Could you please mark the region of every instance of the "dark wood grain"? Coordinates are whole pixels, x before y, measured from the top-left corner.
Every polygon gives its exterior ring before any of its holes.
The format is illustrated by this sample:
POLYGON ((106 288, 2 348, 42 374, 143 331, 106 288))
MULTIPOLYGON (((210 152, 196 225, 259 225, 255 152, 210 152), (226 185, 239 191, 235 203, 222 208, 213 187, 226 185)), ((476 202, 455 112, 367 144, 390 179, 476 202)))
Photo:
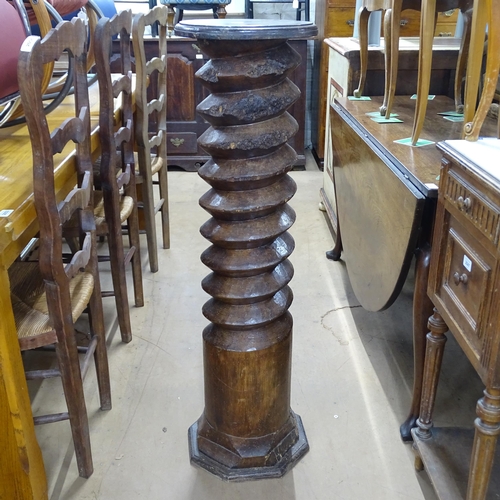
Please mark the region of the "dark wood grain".
MULTIPOLYGON (((111 397, 105 339, 105 332, 98 267, 96 236, 93 216, 91 147, 89 103, 86 64, 86 28, 82 19, 76 17, 70 22, 62 22, 44 38, 43 42, 34 38, 24 45, 20 55, 18 70, 21 95, 25 108, 27 124, 32 144, 34 200, 40 227, 39 263, 21 263, 10 267, 13 296, 21 297, 29 291, 35 296, 44 291, 50 324, 53 328, 51 337, 44 331, 37 342, 37 335, 19 336, 20 349, 30 349, 42 345, 55 343, 58 366, 68 410, 67 414, 56 414, 55 418, 40 418, 41 423, 69 418, 80 477, 90 477, 93 469, 88 422, 82 380, 85 370, 81 371, 73 320, 75 311, 70 282, 78 276, 88 276, 92 286, 90 297, 85 296, 89 311, 89 338, 94 339, 85 356, 94 356, 102 410, 111 409, 111 397), (38 76, 42 74, 44 62, 58 60, 63 51, 69 51, 74 61, 74 77, 75 97, 73 113, 53 130, 49 128, 43 113, 43 99, 38 76), (63 227, 54 175, 54 151, 62 149, 62 139, 75 142, 78 160, 74 163, 78 185, 66 204, 61 207, 63 218, 67 217, 67 210, 72 209, 76 215, 82 247, 66 266, 63 256, 63 227), (42 287, 35 287, 35 283, 41 283, 42 287), (25 283, 31 283, 32 290, 25 283)), ((88 366, 87 360, 82 366, 88 366)))
POLYGON ((439 145, 443 155, 428 288, 429 296, 436 308, 429 320, 420 414, 414 436, 418 468, 426 467, 440 499, 463 498, 470 500, 482 500, 498 496, 498 484, 490 481, 497 440, 500 433, 500 347, 498 297, 498 286, 500 267, 499 237, 500 219, 500 183, 497 175, 485 171, 499 149, 492 147, 485 155, 482 144, 455 141, 439 145), (485 390, 476 407, 477 418, 474 422, 475 431, 473 444, 457 434, 457 443, 441 442, 443 432, 433 430, 433 417, 442 355, 448 327, 485 385, 485 390), (461 458, 463 474, 458 479, 451 468, 457 466, 457 458, 461 458), (469 456, 469 477, 466 484, 463 466, 469 456), (443 460, 446 453, 451 457, 448 461, 443 460), (454 454, 460 448, 460 453, 454 454))
POLYGON ((97 236, 108 236, 109 255, 117 315, 122 340, 129 343, 132 339, 132 334, 125 268, 126 260, 123 242, 122 225, 126 227, 130 247, 126 257, 131 260, 135 305, 139 307, 144 305, 140 248, 137 195, 135 177, 133 118, 133 102, 131 50, 132 12, 127 9, 111 19, 102 19, 97 26, 95 35, 96 63, 100 94, 100 109, 99 116, 101 151, 99 162, 100 181, 105 214, 104 220, 97 225, 97 236), (119 70, 112 79, 110 65, 113 38, 120 44, 119 70), (115 125, 114 106, 115 99, 119 99, 121 103, 120 119, 115 125), (132 210, 122 213, 123 203, 132 202, 132 210))
MULTIPOLYGON (((381 153, 387 155, 390 161, 396 165, 403 175, 407 175, 409 181, 419 190, 427 196, 436 197, 437 189, 441 155, 434 144, 422 147, 411 147, 394 143, 394 140, 411 137, 415 103, 409 96, 395 96, 393 111, 404 123, 390 124, 379 124, 370 119, 365 113, 377 111, 382 102, 382 97, 376 96, 369 101, 352 101, 345 98, 337 98, 335 106, 338 112, 352 120, 353 126, 358 127, 362 134, 368 134, 381 153)), ((421 138, 437 142, 450 139, 460 139, 462 135, 463 122, 454 123, 446 120, 436 113, 454 110, 454 103, 452 99, 442 96, 438 96, 433 100, 429 101, 427 111, 427 119, 423 127, 421 138)), ((485 130, 494 133, 496 124, 494 120, 490 119, 484 123, 485 130)))
POLYGON ((198 105, 198 113, 211 125, 199 139, 199 144, 212 157, 198 172, 212 187, 200 200, 200 205, 212 216, 201 228, 201 234, 213 244, 202 254, 202 260, 213 272, 201 282, 204 289, 212 298, 203 306, 203 313, 210 323, 203 332, 204 355, 205 408, 202 416, 189 430, 191 462, 227 480, 258 479, 283 476, 309 449, 300 418, 290 409, 292 318, 288 310, 294 297, 289 285, 294 270, 288 259, 295 244, 288 232, 295 220, 295 213, 287 203, 296 191, 296 183, 287 175, 296 160, 296 153, 287 142, 296 134, 299 127, 287 110, 299 98, 300 92, 288 79, 300 62, 300 56, 278 34, 297 35, 304 23, 293 23, 281 28, 268 23, 250 39, 239 40, 240 30, 226 28, 224 24, 207 26, 206 37, 199 25, 192 26, 200 29, 198 45, 211 59, 198 71, 197 78, 213 93, 198 105))
POLYGON ((167 43, 167 6, 157 6, 144 15, 138 14, 133 19, 133 45, 136 64, 136 110, 135 137, 137 149, 138 167, 137 183, 141 185, 142 202, 146 231, 149 261, 151 272, 157 272, 159 268, 158 261, 158 248, 155 219, 158 212, 161 216, 162 247, 167 250, 170 246, 170 228, 168 198, 167 154, 167 43), (154 49, 146 51, 145 27, 158 27, 158 36, 154 41, 154 49), (159 198, 156 202, 153 191, 153 177, 158 174, 159 198), (155 83, 150 86, 150 81, 155 83))

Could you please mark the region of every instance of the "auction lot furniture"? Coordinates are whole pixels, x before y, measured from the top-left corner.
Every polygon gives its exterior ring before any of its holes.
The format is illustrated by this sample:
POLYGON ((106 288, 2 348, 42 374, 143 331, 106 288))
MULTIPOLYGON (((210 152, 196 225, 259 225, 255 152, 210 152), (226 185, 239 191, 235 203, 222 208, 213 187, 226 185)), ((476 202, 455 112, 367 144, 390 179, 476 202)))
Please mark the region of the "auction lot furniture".
MULTIPOLYGON (((313 92, 318 92, 318 108, 313 118, 312 131, 312 139, 314 151, 319 159, 324 159, 325 131, 325 116, 329 105, 327 101, 328 83, 326 79, 329 59, 328 49, 323 42, 328 37, 344 37, 349 40, 353 35, 355 16, 355 0, 318 0, 315 7, 318 36, 315 42, 314 57, 313 92)), ((418 37, 420 32, 420 12, 408 9, 401 12, 399 33, 400 37, 418 37)), ((434 33, 435 37, 445 38, 454 36, 458 10, 438 13, 437 18, 436 28, 434 33)), ((400 56, 400 65, 406 63, 405 58, 400 56)), ((371 93, 366 88, 365 95, 376 95, 371 93)), ((360 81, 358 73, 356 84, 360 81)), ((402 95, 405 91, 398 91, 402 95)))
POLYGON ((482 500, 486 498, 498 498, 500 487, 499 474, 491 474, 497 439, 500 432, 500 315, 499 307, 500 255, 500 173, 498 169, 498 157, 500 153, 500 140, 487 139, 472 143, 465 141, 446 141, 439 146, 444 155, 440 176, 439 195, 433 239, 428 294, 436 308, 429 320, 421 407, 416 429, 412 430, 417 458, 416 469, 426 468, 439 499, 453 499, 482 500), (477 418, 474 423, 475 430, 458 428, 433 428, 433 411, 441 363, 448 327, 485 385, 484 396, 476 403, 477 418))
MULTIPOLYGON (((31 409, 12 309, 8 269, 33 237, 37 234, 38 226, 33 197, 33 181, 30 137, 26 125, 0 130, 0 177, 5 188, 0 191, 0 302, 1 313, 0 330, 0 446, 0 497, 20 499, 43 498, 47 495, 47 485, 41 453, 35 436, 31 409)), ((74 145, 68 145, 55 159, 55 180, 57 196, 62 198, 71 191, 76 184, 74 165, 75 155, 74 145)), ((99 147, 97 128, 99 95, 97 84, 89 88, 92 124, 91 149, 95 153, 99 147)), ((72 115, 74 108, 74 96, 68 96, 47 118, 50 126, 72 115)))
POLYGON ((301 93, 288 77, 300 62, 300 56, 286 43, 288 39, 313 37, 317 31, 312 23, 295 21, 217 20, 182 22, 175 29, 180 35, 196 37, 201 50, 211 59, 196 74, 211 93, 198 107, 199 112, 211 125, 198 142, 212 157, 200 170, 200 176, 213 187, 200 199, 200 205, 212 216, 201 228, 201 234, 213 244, 202 255, 202 260, 213 272, 203 280, 202 287, 212 298, 204 305, 203 312, 210 323, 203 332, 204 354, 205 410, 189 431, 190 456, 193 463, 227 480, 257 479, 283 476, 309 449, 301 419, 290 409, 292 318, 288 310, 293 299, 289 284, 294 270, 288 259, 295 245, 288 231, 294 222, 295 214, 287 203, 296 191, 295 183, 287 174, 297 157, 287 142, 298 130, 297 121, 286 111, 301 93))
MULTIPOLYGON (((407 96, 396 96, 395 103, 403 123, 391 124, 376 123, 365 113, 378 111, 383 98, 375 97, 370 101, 353 101, 339 97, 330 109, 333 158, 333 175, 340 234, 333 257, 339 259, 341 249, 354 293, 364 308, 371 311, 379 311, 389 307, 400 293, 414 255, 416 255, 416 270, 413 314, 414 362, 414 384, 413 399, 409 416, 400 429, 404 440, 410 440, 410 430, 415 424, 419 409, 427 320, 433 308, 426 294, 429 265, 430 236, 435 208, 440 161, 440 155, 434 144, 417 148, 395 143, 394 140, 410 136, 413 122, 414 101, 407 96)), ((455 109, 452 99, 438 96, 428 104, 428 117, 423 130, 423 137, 435 141, 461 137, 463 122, 449 122, 436 113, 455 109)), ((494 130, 497 124, 491 120, 485 125, 487 130, 494 130)))
MULTIPOLYGON (((336 97, 345 97, 352 95, 359 81, 360 61, 360 53, 358 41, 347 38, 329 38, 324 41, 329 51, 328 88, 328 106, 325 125, 326 135, 324 155, 324 167, 323 186, 320 192, 321 199, 334 232, 336 232, 337 221, 333 183, 333 164, 330 125, 330 106, 334 101, 336 97)), ((446 95, 453 98, 453 85, 457 56, 460 45, 459 38, 434 38, 434 47, 431 93, 439 95, 446 95)), ((412 94, 416 88, 418 72, 418 38, 400 38, 400 48, 401 60, 399 66, 400 84, 397 92, 404 94, 412 94)), ((367 70, 368 77, 365 86, 365 95, 378 96, 384 95, 384 54, 380 47, 369 47, 369 54, 367 70)))

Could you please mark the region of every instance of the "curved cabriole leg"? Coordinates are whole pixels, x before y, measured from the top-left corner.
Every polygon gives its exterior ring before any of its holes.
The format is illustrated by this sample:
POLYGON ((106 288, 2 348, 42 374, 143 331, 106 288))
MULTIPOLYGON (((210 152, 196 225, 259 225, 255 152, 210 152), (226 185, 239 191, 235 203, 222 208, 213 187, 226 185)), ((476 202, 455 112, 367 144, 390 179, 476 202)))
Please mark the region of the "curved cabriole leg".
POLYGON ((299 65, 300 57, 284 40, 199 40, 199 47, 212 59, 196 74, 212 94, 198 106, 198 112, 212 125, 199 139, 200 144, 212 157, 199 171, 199 175, 213 187, 200 200, 200 204, 212 217, 201 228, 201 234, 213 244, 202 254, 202 260, 213 272, 203 280, 202 287, 212 298, 204 305, 203 313, 210 323, 203 332, 204 350, 205 411, 189 432, 191 461, 227 480, 255 479, 281 476, 307 452, 308 446, 300 419, 290 408, 292 318, 288 310, 292 301, 292 292, 288 285, 294 270, 288 258, 294 247, 294 242, 288 231, 295 219, 295 213, 287 203, 296 191, 296 184, 288 174, 296 159, 296 152, 285 143, 298 131, 297 121, 285 110, 298 99, 300 92, 286 77, 299 65))
POLYGON ((464 137, 467 125, 473 121, 476 108, 483 56, 484 48, 485 34, 488 12, 484 5, 478 0, 474 0, 472 16, 472 21, 471 34, 467 67, 465 91, 464 120, 464 137))
MULTIPOLYGON (((391 35, 392 9, 387 9, 384 16, 384 36, 385 52, 384 56, 385 60, 385 73, 384 94, 384 98, 383 103, 380 109, 380 115, 385 116, 388 108, 388 101, 390 93, 391 79, 391 66, 392 56, 391 35)), ((390 118, 390 111, 388 116, 390 118)))
POLYGON ((471 35, 471 22, 472 10, 469 10, 462 12, 464 22, 463 35, 461 40, 461 44, 457 62, 456 74, 455 77, 454 90, 455 108, 456 112, 463 112, 464 106, 462 100, 462 83, 465 76, 471 35))
POLYGON ((432 436, 431 432, 432 426, 432 417, 435 401, 436 393, 444 350, 444 346, 447 340, 445 334, 448 329, 437 309, 434 309, 434 313, 429 319, 428 326, 430 330, 427 337, 423 382, 420 413, 417 423, 417 428, 415 432, 419 439, 430 439, 432 436))
POLYGON ((430 263, 430 256, 431 250, 429 244, 426 244, 417 250, 416 255, 415 283, 414 288, 413 315, 413 342, 414 364, 414 376, 412 398, 409 414, 407 418, 400 428, 401 437, 403 441, 412 441, 411 429, 415 427, 420 408, 423 378, 426 344, 427 324, 429 318, 433 310, 433 306, 427 294, 427 288, 430 263))
POLYGON ((359 11, 359 35, 360 57, 360 78, 358 88, 353 93, 354 97, 358 98, 362 96, 363 91, 366 79, 368 56, 368 22, 370 14, 366 7, 361 7, 359 11))
POLYGON ((466 123, 464 129, 465 135, 465 139, 472 141, 478 140, 481 128, 488 112, 494 96, 498 82, 500 63, 499 53, 500 51, 500 0, 486 0, 480 8, 486 10, 489 17, 488 22, 488 47, 486 67, 484 78, 484 85, 479 105, 474 116, 472 123, 466 123))
POLYGON ((487 388, 484 392, 484 396, 478 402, 476 410, 478 417, 475 422, 475 434, 469 476, 467 496, 467 500, 483 500, 486 498, 497 441, 500 430, 500 390, 487 388))
POLYGON ((384 102, 386 102, 385 116, 389 119, 392 108, 397 83, 399 48, 400 22, 401 20, 402 0, 393 0, 391 12, 389 20, 390 22, 390 61, 387 68, 387 59, 386 62, 386 80, 389 75, 389 83, 387 101, 384 96, 384 102))
POLYGON ((417 144, 424 122, 427 107, 432 65, 432 49, 436 20, 436 0, 423 0, 422 5, 420 35, 420 43, 418 73, 417 92, 417 96, 411 142, 412 146, 417 144))

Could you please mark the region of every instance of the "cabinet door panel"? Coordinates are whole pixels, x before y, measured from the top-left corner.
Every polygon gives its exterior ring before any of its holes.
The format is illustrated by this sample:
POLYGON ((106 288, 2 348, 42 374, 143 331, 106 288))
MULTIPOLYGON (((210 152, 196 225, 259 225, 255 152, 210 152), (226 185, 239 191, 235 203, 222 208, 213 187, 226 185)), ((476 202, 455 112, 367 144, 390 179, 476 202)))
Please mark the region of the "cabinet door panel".
POLYGON ((193 62, 180 54, 169 54, 167 62, 167 97, 168 101, 167 116, 167 121, 194 121, 196 118, 196 104, 194 100, 195 95, 194 90, 194 75, 193 62))

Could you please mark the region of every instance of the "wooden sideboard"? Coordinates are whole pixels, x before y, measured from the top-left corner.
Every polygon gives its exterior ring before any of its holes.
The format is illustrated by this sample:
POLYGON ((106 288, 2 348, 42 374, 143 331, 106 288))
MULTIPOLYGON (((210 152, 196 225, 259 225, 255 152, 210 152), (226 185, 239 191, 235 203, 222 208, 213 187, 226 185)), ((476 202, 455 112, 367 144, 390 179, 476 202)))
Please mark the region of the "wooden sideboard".
POLYGON ((440 500, 499 498, 500 490, 500 479, 496 473, 490 478, 496 443, 500 430, 500 311, 498 307, 500 299, 500 175, 498 160, 500 153, 500 141, 495 138, 473 142, 458 140, 446 141, 439 146, 444 155, 440 173, 439 196, 434 230, 428 291, 436 310, 429 320, 421 409, 416 429, 412 431, 417 458, 416 465, 418 469, 426 468, 440 500), (448 327, 477 372, 485 386, 484 394, 477 403, 477 419, 471 429, 443 428, 433 429, 433 410, 442 356, 448 327))
MULTIPOLYGON (((208 95, 207 91, 195 77, 195 73, 208 61, 198 47, 195 39, 172 36, 167 41, 168 60, 167 68, 167 162, 169 167, 177 167, 186 171, 196 171, 209 159, 209 155, 198 146, 197 139, 209 126, 197 113, 196 106, 208 95)), ((300 167, 305 165, 305 154, 304 150, 305 138, 306 67, 307 63, 307 40, 295 40, 288 43, 299 53, 302 59, 301 65, 292 72, 291 79, 301 91, 301 96, 288 111, 297 120, 299 127, 297 134, 290 140, 290 144, 295 150, 298 156, 295 166, 300 167)), ((153 37, 146 45, 146 50, 154 51, 157 43, 153 37)))
MULTIPOLYGON (((316 5, 316 17, 315 21, 319 31, 318 37, 315 41, 314 50, 313 95, 317 95, 313 108, 312 138, 313 148, 318 159, 323 160, 325 153, 325 127, 328 102, 327 100, 328 86, 329 49, 323 42, 326 38, 337 37, 353 37, 355 15, 355 0, 317 0, 316 5)), ((445 12, 439 13, 435 33, 435 37, 452 37, 455 33, 455 27, 458 15, 458 8, 445 12)), ((420 30, 420 12, 412 10, 406 10, 402 12, 400 37, 418 37, 420 30)), ((376 89, 377 94, 372 92, 368 86, 364 95, 383 95, 383 78, 382 85, 376 89)), ((400 70, 405 63, 405 55, 400 53, 400 70)), ((398 94, 404 94, 409 92, 398 89, 398 94)), ((414 70, 417 70, 417 62, 414 58, 414 70)), ((382 70, 383 68, 383 55, 382 57, 382 70)), ((416 82, 413 87, 416 89, 416 82)))

